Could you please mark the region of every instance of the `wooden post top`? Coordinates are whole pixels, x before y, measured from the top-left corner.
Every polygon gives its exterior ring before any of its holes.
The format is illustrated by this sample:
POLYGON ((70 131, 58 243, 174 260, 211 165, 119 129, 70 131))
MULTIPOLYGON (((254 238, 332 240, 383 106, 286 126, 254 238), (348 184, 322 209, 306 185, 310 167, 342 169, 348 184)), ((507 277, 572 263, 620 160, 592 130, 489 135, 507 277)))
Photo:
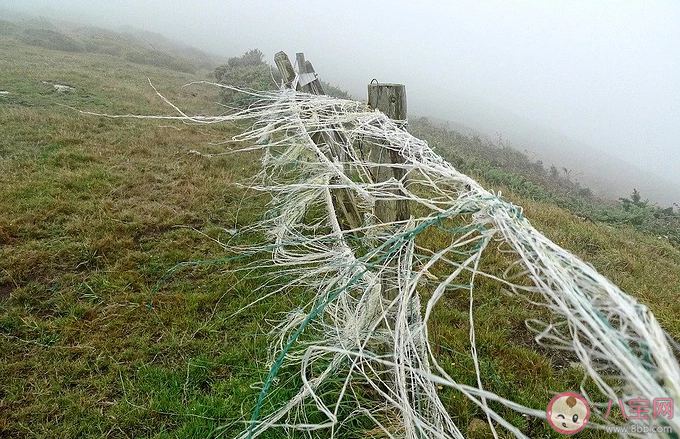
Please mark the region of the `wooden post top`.
POLYGON ((389 117, 396 120, 406 120, 407 116, 406 94, 405 85, 392 83, 381 83, 373 82, 368 85, 368 103, 371 108, 377 109, 385 114, 389 117))

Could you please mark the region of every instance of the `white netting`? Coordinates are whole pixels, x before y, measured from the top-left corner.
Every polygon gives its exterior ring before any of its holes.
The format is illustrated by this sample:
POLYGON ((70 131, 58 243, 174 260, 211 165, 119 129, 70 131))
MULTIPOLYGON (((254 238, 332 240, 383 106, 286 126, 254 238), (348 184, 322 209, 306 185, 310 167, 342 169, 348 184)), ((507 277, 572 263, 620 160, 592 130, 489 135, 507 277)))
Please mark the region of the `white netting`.
MULTIPOLYGON (((358 102, 298 93, 288 89, 277 92, 249 92, 255 102, 249 109, 221 117, 177 117, 187 121, 206 123, 254 119, 251 129, 232 140, 248 142, 263 150, 263 168, 250 188, 272 194, 271 214, 255 226, 264 231, 269 242, 233 250, 245 252, 271 249, 271 262, 285 285, 269 295, 295 287, 314 292, 314 299, 305 307, 292 311, 277 328, 270 373, 264 383, 250 423, 239 438, 255 437, 272 428, 313 432, 322 428, 324 437, 332 437, 356 418, 386 437, 464 438, 438 397, 437 386, 455 388, 480 407, 489 419, 489 429, 503 428, 518 437, 525 437, 521 431, 488 406, 490 401, 527 415, 546 418, 545 407, 529 408, 485 390, 476 351, 473 315, 476 277, 484 276, 504 285, 507 291, 550 310, 557 325, 528 320, 527 325, 538 333, 536 340, 546 346, 573 351, 605 399, 680 397, 680 368, 663 330, 649 311, 589 266, 536 231, 518 208, 490 192, 443 160, 423 141, 410 135, 396 122, 358 102), (457 383, 438 363, 428 336, 428 322, 439 300, 453 288, 469 295, 471 354, 477 377, 477 387, 457 383), (376 147, 397 151, 404 161, 405 179, 379 182, 374 178, 376 168, 386 165, 374 161, 376 147), (408 199, 413 213, 410 220, 381 225, 372 213, 376 201, 408 199), (506 272, 494 275, 478 269, 487 246, 502 241, 501 250, 515 258, 506 272), (290 398, 278 404, 270 395, 281 386, 278 375, 297 366, 299 386, 290 398), (337 211, 342 193, 351 195, 363 222, 352 229, 337 211), (448 236, 437 249, 420 246, 419 237, 433 227, 448 236), (435 287, 423 307, 420 302, 419 287, 426 280, 435 287), (439 278, 430 273, 436 265, 439 278)), ((591 426, 611 424, 600 405, 591 404, 591 426)), ((680 420, 663 418, 664 423, 680 433, 680 420)), ((661 419, 647 421, 662 426, 661 419)))

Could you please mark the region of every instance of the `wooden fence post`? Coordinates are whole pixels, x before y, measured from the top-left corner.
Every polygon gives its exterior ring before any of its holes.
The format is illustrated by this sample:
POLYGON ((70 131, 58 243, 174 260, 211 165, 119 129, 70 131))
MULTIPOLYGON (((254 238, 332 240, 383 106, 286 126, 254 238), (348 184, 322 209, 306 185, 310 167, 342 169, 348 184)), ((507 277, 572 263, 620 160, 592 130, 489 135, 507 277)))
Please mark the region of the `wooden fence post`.
MULTIPOLYGON (((331 189, 335 211, 342 227, 346 229, 359 229, 363 223, 363 217, 359 211, 354 195, 349 189, 343 188, 331 189)), ((313 75, 313 79, 307 82, 312 77, 306 76, 304 86, 298 81, 296 89, 307 93, 319 95, 325 94, 323 87, 315 72, 311 63, 305 60, 304 53, 296 53, 299 78, 305 75, 313 75)), ((331 159, 344 163, 346 159, 344 151, 340 145, 346 144, 346 140, 340 133, 332 132, 328 133, 318 132, 311 135, 312 140, 318 145, 327 144, 331 152, 331 159)), ((283 78, 284 84, 291 88, 296 75, 293 67, 286 53, 280 50, 275 56, 275 63, 283 78)))
MULTIPOLYGON (((368 87, 368 102, 369 106, 382 112, 393 120, 406 120, 406 101, 405 86, 400 84, 390 84, 370 83, 368 87)), ((404 168, 390 166, 390 164, 403 164, 404 160, 397 150, 389 149, 389 145, 377 144, 371 146, 369 153, 370 162, 383 165, 377 167, 372 173, 375 184, 388 181, 393 178, 401 182, 404 186, 408 185, 404 168)), ((376 200, 374 207, 374 214, 381 223, 391 223, 395 221, 404 221, 410 219, 410 212, 408 200, 376 200)), ((383 297, 390 301, 396 298, 398 293, 398 280, 396 275, 383 275, 381 280, 383 297)), ((396 183, 393 187, 385 189, 397 195, 401 193, 400 187, 396 183)), ((394 259, 390 265, 397 265, 394 259)))
POLYGON ((304 92, 317 95, 325 95, 325 91, 320 81, 316 75, 314 68, 309 60, 305 60, 304 53, 296 53, 296 60, 298 67, 298 72, 304 80, 305 78, 304 85, 300 85, 298 89, 304 92), (306 76, 309 75, 313 75, 314 80, 306 76))
MULTIPOLYGON (((408 188, 408 177, 403 166, 391 166, 392 165, 402 165, 406 162, 399 152, 386 144, 373 144, 369 152, 369 160, 374 163, 381 164, 372 174, 375 183, 380 183, 388 181, 393 178, 402 184, 388 189, 392 193, 398 195, 402 192, 401 185, 408 188)), ((405 86, 401 84, 381 83, 372 83, 368 87, 368 103, 371 108, 379 110, 394 121, 407 121, 405 86)), ((374 207, 374 214, 382 223, 390 223, 396 221, 407 221, 410 217, 410 211, 408 199, 399 199, 397 200, 377 200, 374 207)), ((381 273, 381 290, 383 298, 391 302, 396 298, 399 292, 399 277, 397 268, 399 255, 393 255, 393 259, 386 264, 393 269, 381 273)), ((415 391, 416 383, 407 381, 409 402, 415 407, 419 407, 421 403, 419 396, 415 391)), ((416 431, 418 437, 426 437, 420 429, 416 431)), ((414 305, 410 302, 409 309, 414 305)), ((393 347, 388 345, 388 349, 393 347)))
MULTIPOLYGON (((394 120, 405 121, 407 114, 405 86, 401 84, 381 83, 370 83, 368 87, 368 103, 371 108, 377 109, 394 120)), ((393 177, 407 187, 406 171, 401 167, 393 167, 388 164, 403 164, 404 160, 398 151, 386 148, 381 145, 374 145, 370 152, 370 160, 375 163, 386 164, 376 169, 373 175, 376 183, 387 181, 393 177)), ((375 204, 374 213, 381 222, 388 223, 396 221, 404 221, 409 219, 410 215, 408 200, 378 200, 375 204)), ((390 190, 397 195, 401 192, 398 186, 390 190)))
MULTIPOLYGON (((402 165, 406 162, 398 151, 391 149, 389 144, 372 145, 369 153, 369 161, 380 165, 370 172, 374 183, 387 182, 394 178, 398 183, 384 189, 398 195, 402 193, 402 187, 408 187, 407 174, 402 165)), ((406 121, 406 101, 405 86, 400 84, 372 84, 368 86, 368 105, 382 112, 392 119, 402 121, 406 121)), ((343 219, 346 227, 357 229, 363 225, 363 220, 352 191, 345 188, 331 189, 334 210, 339 218, 343 219)), ((397 221, 406 221, 411 217, 408 199, 403 200, 379 200, 375 203, 374 214, 381 223, 391 223, 397 221)), ((310 62, 306 60, 303 53, 296 53, 296 60, 298 71, 298 79, 296 90, 312 94, 325 94, 321 83, 318 79, 310 62)), ((312 141, 319 145, 324 144, 328 146, 330 158, 344 164, 345 160, 345 152, 343 147, 348 141, 339 131, 331 130, 327 132, 322 131, 311 134, 312 141)), ((398 295, 398 275, 395 270, 384 272, 381 277, 382 296, 392 302, 398 295)), ((283 51, 275 55, 275 62, 282 75, 284 84, 291 88, 296 75, 288 57, 283 51)), ((419 400, 412 389, 409 392, 411 404, 419 404, 419 400)), ((395 269, 397 262, 397 255, 387 264, 395 269)), ((387 350, 390 346, 384 346, 387 350)))
POLYGON ((286 53, 282 51, 279 52, 274 55, 274 60, 277 67, 282 76, 284 85, 288 88, 292 88, 292 83, 295 78, 295 72, 293 67, 286 53))

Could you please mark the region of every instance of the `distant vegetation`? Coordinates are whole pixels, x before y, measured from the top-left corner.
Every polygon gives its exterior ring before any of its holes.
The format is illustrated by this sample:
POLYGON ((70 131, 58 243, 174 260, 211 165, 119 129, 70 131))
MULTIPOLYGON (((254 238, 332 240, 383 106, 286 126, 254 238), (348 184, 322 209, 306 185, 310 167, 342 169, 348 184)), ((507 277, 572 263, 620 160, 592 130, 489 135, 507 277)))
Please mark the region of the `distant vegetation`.
POLYGON ((12 35, 17 34, 19 30, 19 26, 9 21, 4 20, 0 20, 0 35, 12 35))
POLYGON ((547 167, 542 161, 532 161, 527 155, 500 142, 496 144, 476 136, 468 136, 432 123, 426 117, 409 121, 409 132, 427 141, 443 156, 461 171, 497 187, 505 187, 517 194, 538 201, 553 203, 571 211, 585 220, 598 221, 613 225, 630 225, 643 232, 667 239, 676 246, 680 246, 680 211, 672 207, 662 207, 642 200, 641 194, 634 188, 630 197, 617 200, 605 200, 594 197, 592 191, 572 179, 572 171, 566 168, 553 165, 547 167))
MULTIPOLYGON (((280 76, 277 71, 264 62, 264 54, 258 49, 254 49, 245 53, 239 57, 233 57, 228 59, 227 63, 216 68, 214 72, 215 79, 220 83, 240 88, 259 90, 271 90, 276 89, 276 83, 280 81, 280 76)), ((246 105, 252 101, 252 97, 223 88, 221 92, 221 98, 226 104, 246 105)))
POLYGON ((198 67, 188 59, 181 56, 177 56, 157 49, 151 43, 136 39, 133 34, 123 34, 94 27, 84 27, 73 31, 75 35, 81 40, 84 51, 95 53, 103 53, 121 57, 127 61, 139 64, 146 64, 187 73, 196 73, 198 67))
POLYGON ((48 29, 37 29, 29 28, 22 31, 22 41, 29 45, 37 46, 49 49, 71 52, 84 51, 84 47, 71 38, 57 31, 48 29))
POLYGON ((11 36, 28 45, 57 51, 70 52, 100 53, 122 58, 127 61, 139 64, 150 65, 186 73, 197 73, 199 69, 212 69, 216 63, 205 53, 200 50, 174 43, 157 34, 135 30, 131 28, 122 33, 95 27, 60 28, 48 21, 40 20, 32 20, 16 23, 0 20, 0 35, 11 36))

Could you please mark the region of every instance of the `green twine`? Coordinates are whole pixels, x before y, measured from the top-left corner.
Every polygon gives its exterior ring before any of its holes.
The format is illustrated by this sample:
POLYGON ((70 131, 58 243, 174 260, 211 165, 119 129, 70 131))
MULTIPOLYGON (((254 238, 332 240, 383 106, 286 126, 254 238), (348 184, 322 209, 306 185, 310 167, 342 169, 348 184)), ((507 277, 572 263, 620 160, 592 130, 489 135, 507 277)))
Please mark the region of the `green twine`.
MULTIPOLYGON (((259 418, 265 398, 285 359, 288 352, 313 319, 318 315, 334 300, 364 276, 364 274, 381 262, 385 260, 399 248, 398 244, 412 239, 433 224, 440 224, 441 220, 452 213, 448 211, 440 214, 429 220, 425 221, 413 229, 393 236, 368 254, 358 258, 355 264, 362 264, 362 270, 351 278, 340 288, 328 296, 312 309, 306 318, 289 338, 270 370, 261 390, 251 418, 248 430, 248 438, 252 438, 255 431, 255 424, 259 418), (385 249, 389 249, 373 262, 368 262, 371 257, 385 249)), ((338 279, 331 285, 331 289, 337 285, 338 279)))

